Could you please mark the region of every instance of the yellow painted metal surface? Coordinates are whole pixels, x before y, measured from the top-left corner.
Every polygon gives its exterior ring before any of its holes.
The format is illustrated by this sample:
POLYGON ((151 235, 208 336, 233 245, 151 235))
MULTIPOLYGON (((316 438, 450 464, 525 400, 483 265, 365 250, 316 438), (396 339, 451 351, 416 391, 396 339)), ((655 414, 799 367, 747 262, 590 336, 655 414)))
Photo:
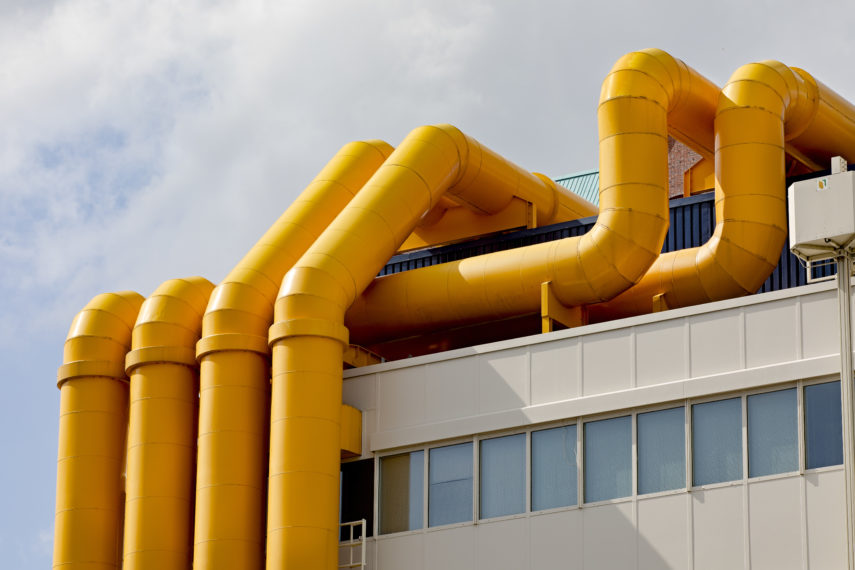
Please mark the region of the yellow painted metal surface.
POLYGON ((668 195, 667 138, 669 131, 703 154, 713 153, 713 124, 718 88, 682 62, 657 49, 631 53, 619 60, 603 83, 598 113, 600 140, 600 211, 596 225, 584 236, 504 251, 378 278, 348 311, 347 324, 356 340, 364 344, 446 326, 457 326, 540 311, 541 283, 551 282, 554 295, 565 306, 588 304, 609 299, 638 282, 659 255, 668 226, 668 195))
POLYGON ((346 404, 342 404, 341 409, 341 457, 357 457, 361 455, 362 451, 362 414, 360 410, 346 404))
POLYGON ((200 277, 165 281, 143 304, 132 334, 132 350, 126 356, 126 371, 130 379, 130 397, 127 454, 123 569, 128 570, 145 570, 151 568, 164 570, 189 568, 192 562, 192 548, 198 393, 198 367, 195 357, 195 346, 201 332, 201 321, 213 284, 200 277))
POLYGON ((269 363, 267 333, 273 317, 273 302, 284 274, 353 197, 391 152, 390 146, 378 140, 345 145, 214 291, 203 319, 203 337, 196 346, 200 366, 200 397, 195 529, 194 534, 194 567, 208 569, 259 568, 264 560, 264 510, 269 422, 269 363))
POLYGON ((131 331, 144 298, 132 291, 97 295, 75 317, 65 343, 62 365, 59 370, 60 406, 53 567, 72 570, 118 568, 121 563, 122 511, 124 504, 122 479, 127 423, 128 387, 124 369, 125 354, 131 346, 131 331))
POLYGON ((736 71, 722 90, 715 119, 716 147, 715 157, 716 227, 710 240, 701 247, 681 250, 662 255, 639 284, 609 303, 591 308, 592 315, 598 320, 651 312, 654 298, 669 308, 674 308, 755 293, 774 268, 786 239, 787 225, 785 167, 785 146, 793 146, 808 160, 826 165, 832 155, 841 155, 850 161, 855 160, 855 107, 802 70, 789 68, 779 62, 767 61, 743 66, 736 71))

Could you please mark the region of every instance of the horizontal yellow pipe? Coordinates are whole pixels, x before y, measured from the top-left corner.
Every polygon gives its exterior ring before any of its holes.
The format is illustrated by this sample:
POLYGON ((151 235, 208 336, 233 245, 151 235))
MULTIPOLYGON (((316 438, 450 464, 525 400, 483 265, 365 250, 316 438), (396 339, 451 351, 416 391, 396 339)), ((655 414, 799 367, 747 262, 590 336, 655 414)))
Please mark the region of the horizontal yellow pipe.
POLYGON ((124 369, 124 357, 131 344, 131 331, 143 300, 136 292, 125 292, 97 295, 75 317, 65 343, 62 365, 59 370, 60 406, 53 567, 65 569, 115 569, 121 564, 122 506, 122 480, 127 424, 128 387, 124 369))
POLYGON ((201 321, 213 284, 200 277, 165 281, 143 304, 132 334, 132 350, 126 357, 126 371, 130 378, 130 397, 127 454, 123 569, 130 570, 156 568, 160 570, 185 569, 191 566, 198 393, 198 366, 195 359, 195 346, 201 332, 201 321))
POLYGON ((791 69, 778 62, 767 61, 743 66, 735 72, 722 91, 715 120, 716 142, 716 177, 715 192, 717 224, 711 239, 704 245, 662 255, 639 284, 607 304, 591 307, 591 317, 600 320, 650 312, 653 298, 660 295, 669 309, 754 293, 765 281, 776 265, 786 238, 787 221, 785 167, 785 142, 790 144, 812 160, 826 165, 832 155, 840 155, 851 161, 855 160, 855 107, 802 70, 791 69))
POLYGON ((657 49, 629 54, 617 62, 604 82, 598 111, 600 142, 600 208, 596 225, 584 236, 510 250, 378 278, 348 311, 347 323, 356 341, 368 343, 427 330, 539 312, 542 282, 551 282, 554 294, 565 306, 588 304, 612 298, 641 279, 660 252, 668 224, 668 131, 675 132, 703 153, 711 153, 714 143, 712 133, 718 88, 682 62, 657 49))
POLYGON ((259 568, 263 561, 264 529, 265 474, 269 423, 269 354, 267 332, 273 318, 273 304, 282 278, 287 271, 353 197, 391 152, 391 147, 382 141, 352 142, 339 151, 286 211, 213 292, 203 319, 202 338, 196 347, 200 366, 200 397, 194 560, 194 567, 209 569, 259 568))

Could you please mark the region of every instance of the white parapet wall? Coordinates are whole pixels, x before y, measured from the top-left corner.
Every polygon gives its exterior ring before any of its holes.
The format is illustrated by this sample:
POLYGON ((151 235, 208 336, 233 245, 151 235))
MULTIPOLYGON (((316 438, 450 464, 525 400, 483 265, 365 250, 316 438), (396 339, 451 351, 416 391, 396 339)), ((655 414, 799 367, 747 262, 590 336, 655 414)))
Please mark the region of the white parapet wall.
MULTIPOLYGON (((345 372, 344 401, 363 411, 366 458, 513 433, 526 433, 543 426, 577 423, 621 413, 633 415, 670 403, 685 406, 721 397, 741 396, 745 410, 745 396, 777 386, 799 388, 799 470, 772 476, 749 478, 746 468, 738 481, 693 487, 689 460, 686 488, 646 496, 634 492, 628 497, 539 512, 531 510, 528 498, 524 513, 490 519, 478 519, 478 475, 474 475, 473 521, 377 536, 368 543, 369 567, 379 570, 407 568, 413 570, 441 569, 654 568, 844 568, 846 549, 842 467, 805 468, 802 387, 813 382, 838 379, 837 295, 833 282, 819 284, 355 369, 345 372)), ((743 440, 748 427, 743 413, 743 440)), ((692 458, 688 441, 686 456, 692 458)))

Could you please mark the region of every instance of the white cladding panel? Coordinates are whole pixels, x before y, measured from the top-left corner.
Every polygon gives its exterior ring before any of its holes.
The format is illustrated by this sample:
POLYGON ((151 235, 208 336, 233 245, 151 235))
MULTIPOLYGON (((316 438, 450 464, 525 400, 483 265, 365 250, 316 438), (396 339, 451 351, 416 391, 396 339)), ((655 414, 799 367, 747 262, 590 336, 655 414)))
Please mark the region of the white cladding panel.
POLYGON ((645 570, 669 570, 686 567, 688 562, 689 538, 688 510, 691 497, 687 494, 682 494, 639 499, 637 504, 638 514, 638 568, 645 570))
POLYGON ((837 303, 836 290, 833 289, 801 298, 800 306, 801 310, 802 350, 804 358, 808 358, 833 354, 838 354, 839 348, 839 343, 837 327, 833 326, 837 323, 837 303))
POLYGON ((791 361, 797 359, 799 330, 798 324, 799 308, 795 303, 784 301, 779 301, 745 308, 746 360, 747 367, 757 367, 780 362, 791 361))
POLYGON ((505 410, 517 409, 527 407, 529 402, 528 391, 529 380, 528 375, 528 348, 520 348, 486 354, 479 356, 479 363, 478 376, 479 412, 484 413, 505 410))
POLYGON ((843 503, 845 480, 843 470, 809 473, 805 477, 805 498, 807 513, 806 517, 809 569, 824 569, 845 568, 847 564, 844 501, 843 503))
POLYGON ((631 569, 636 568, 636 534, 633 522, 633 504, 629 502, 590 507, 583 509, 584 527, 583 531, 584 541, 584 568, 589 569, 598 568, 631 569))
MULTIPOLYGON (((424 570, 471 570, 475 568, 476 540, 476 527, 471 525, 439 531, 425 532, 425 555, 424 570)), ((403 560, 403 564, 389 568, 389 570, 405 569, 409 567, 403 560)))
POLYGON ((749 534, 751 570, 797 570, 803 567, 803 544, 801 496, 800 488, 802 484, 801 478, 788 478, 748 483, 749 507, 749 534))
POLYGON ((518 570, 527 568, 530 556, 529 551, 529 522, 525 519, 518 518, 481 524, 477 525, 477 570, 518 570))
POLYGON ((742 317, 739 310, 729 310, 697 316, 690 321, 691 351, 691 377, 704 376, 736 370, 742 368, 743 336, 743 326, 742 317))
POLYGON ((584 395, 598 394, 625 390, 631 387, 632 368, 632 336, 623 330, 617 330, 586 336, 583 340, 583 352, 582 357, 583 367, 582 390, 584 395))
POLYGON ((536 405, 569 399, 580 396, 580 380, 581 376, 580 365, 581 343, 574 338, 568 341, 556 341, 532 346, 530 350, 531 366, 531 393, 532 405, 536 405))
POLYGON ((397 369, 386 373, 378 374, 377 397, 378 421, 378 429, 382 431, 398 429, 406 426, 422 424, 425 420, 426 386, 425 366, 414 366, 416 367, 397 369))
POLYGON ((572 510, 533 515, 530 519, 530 535, 531 569, 564 568, 568 570, 580 570, 584 569, 582 553, 584 552, 582 510, 572 510))
POLYGON ((425 570, 425 548, 426 536, 422 534, 407 534, 388 537, 382 537, 374 541, 376 556, 376 569, 400 569, 425 570))
POLYGON ((681 379, 687 377, 687 365, 688 359, 686 337, 686 325, 684 319, 679 319, 653 323, 647 326, 637 328, 635 335, 636 345, 635 349, 636 359, 636 385, 641 386, 654 385, 681 379), (668 358, 662 358, 662 351, 668 351, 668 358))
POLYGON ((478 357, 472 356, 452 360, 426 364, 426 420, 429 422, 478 415, 478 357))
POLYGON ((744 567, 744 529, 743 488, 739 485, 693 492, 693 514, 694 570, 720 570, 725 568, 732 569, 744 567))

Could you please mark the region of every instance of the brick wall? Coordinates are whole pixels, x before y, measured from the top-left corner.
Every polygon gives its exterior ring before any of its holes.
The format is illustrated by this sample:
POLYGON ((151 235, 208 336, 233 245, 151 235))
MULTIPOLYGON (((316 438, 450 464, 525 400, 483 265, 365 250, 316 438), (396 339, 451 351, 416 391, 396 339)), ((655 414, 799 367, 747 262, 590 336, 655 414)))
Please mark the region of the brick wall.
POLYGON ((668 142, 669 154, 669 193, 670 197, 679 197, 683 196, 683 173, 700 160, 701 156, 685 145, 669 136, 668 142))

